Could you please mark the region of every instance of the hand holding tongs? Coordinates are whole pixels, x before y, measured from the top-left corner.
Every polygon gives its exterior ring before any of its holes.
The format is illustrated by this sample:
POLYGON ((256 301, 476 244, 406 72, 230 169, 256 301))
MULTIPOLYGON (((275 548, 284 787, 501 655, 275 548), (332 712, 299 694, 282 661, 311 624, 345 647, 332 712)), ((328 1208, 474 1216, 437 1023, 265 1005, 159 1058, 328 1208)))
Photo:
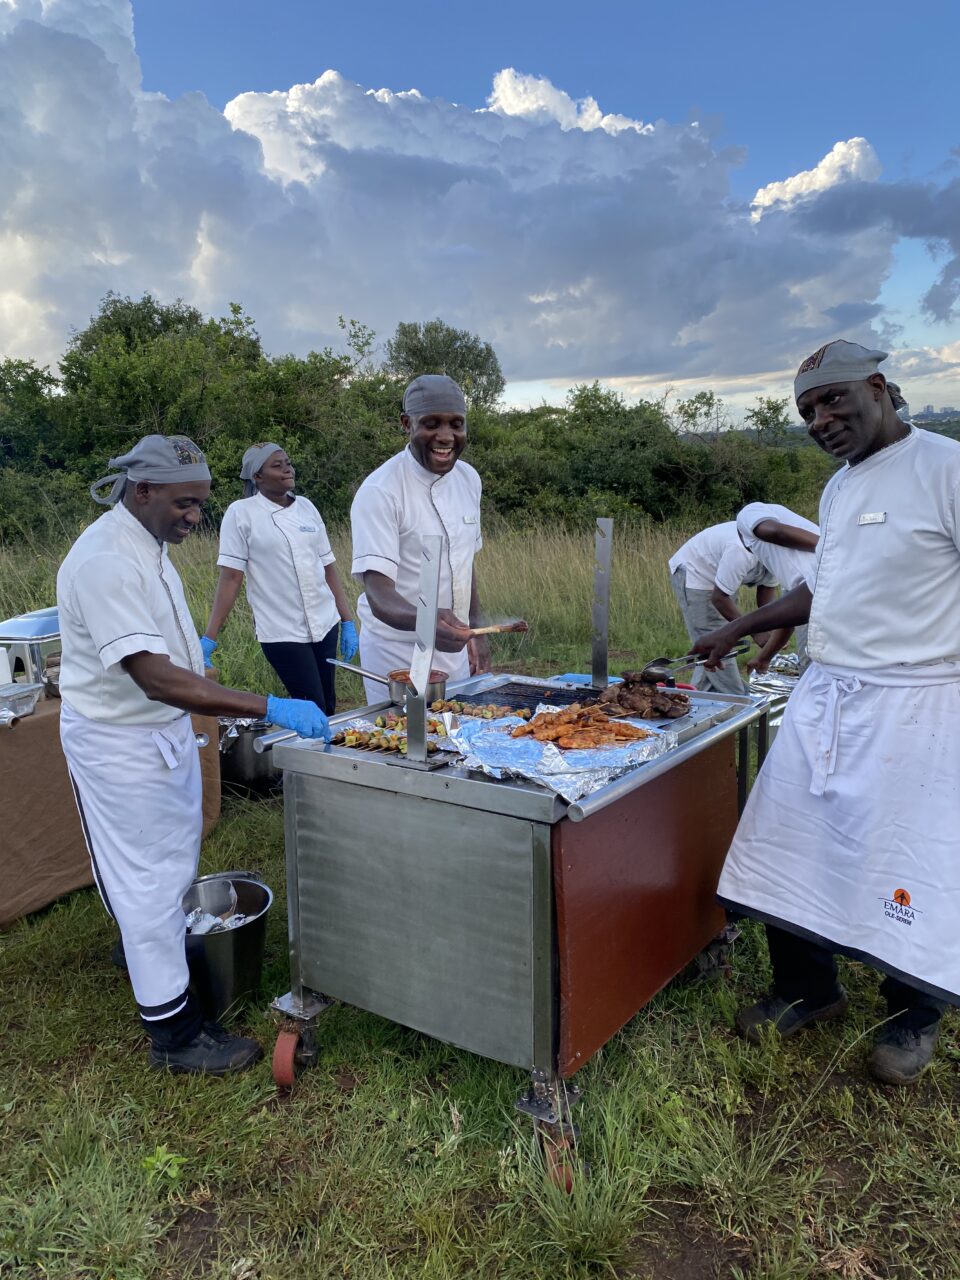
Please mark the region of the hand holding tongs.
MULTIPOLYGON (((640 671, 640 679, 645 682, 654 684, 670 680, 680 671, 700 665, 707 661, 707 657, 700 657, 694 654, 688 654, 680 659, 671 659, 667 657, 659 657, 646 664, 640 671)), ((736 646, 726 654, 722 660, 740 655, 749 651, 751 647, 750 642, 743 642, 736 646)))

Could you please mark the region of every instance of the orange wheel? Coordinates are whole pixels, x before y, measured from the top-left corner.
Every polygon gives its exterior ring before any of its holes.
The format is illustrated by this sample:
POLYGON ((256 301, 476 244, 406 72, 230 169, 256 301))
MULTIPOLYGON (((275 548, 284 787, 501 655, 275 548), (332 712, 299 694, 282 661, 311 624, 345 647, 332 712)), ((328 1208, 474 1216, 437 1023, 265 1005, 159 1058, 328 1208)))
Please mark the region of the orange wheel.
POLYGON ((574 1169, 575 1153, 569 1138, 563 1134, 556 1136, 548 1132, 542 1132, 541 1137, 547 1177, 550 1182, 566 1194, 572 1194, 574 1183, 574 1169))
POLYGON ((288 1091, 293 1089, 297 1076, 297 1055, 300 1047, 301 1033, 298 1028, 283 1027, 278 1033, 272 1060, 272 1070, 274 1081, 279 1089, 288 1091))

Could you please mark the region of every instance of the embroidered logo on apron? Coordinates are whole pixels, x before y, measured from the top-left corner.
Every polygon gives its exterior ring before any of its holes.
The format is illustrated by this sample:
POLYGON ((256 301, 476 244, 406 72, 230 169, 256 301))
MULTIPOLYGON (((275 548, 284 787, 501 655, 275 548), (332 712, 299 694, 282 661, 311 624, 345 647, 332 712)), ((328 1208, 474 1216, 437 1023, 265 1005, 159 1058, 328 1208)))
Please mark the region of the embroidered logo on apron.
POLYGON ((884 904, 884 917, 911 928, 918 915, 923 913, 913 906, 910 892, 904 888, 900 887, 895 889, 890 897, 880 899, 884 904))

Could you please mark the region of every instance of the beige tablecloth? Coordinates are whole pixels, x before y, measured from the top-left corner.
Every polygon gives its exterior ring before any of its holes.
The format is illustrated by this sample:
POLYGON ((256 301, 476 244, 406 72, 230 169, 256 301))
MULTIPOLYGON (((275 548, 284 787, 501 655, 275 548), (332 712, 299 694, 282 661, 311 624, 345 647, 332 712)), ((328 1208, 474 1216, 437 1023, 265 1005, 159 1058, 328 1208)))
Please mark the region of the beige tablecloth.
MULTIPOLYGON (((59 700, 40 701, 34 714, 21 720, 13 729, 0 729, 0 928, 68 892, 94 883, 59 736, 59 700)), ((204 836, 214 827, 220 815, 220 785, 217 719, 210 717, 194 717, 195 730, 209 734, 210 744, 201 750, 203 793, 204 836)))

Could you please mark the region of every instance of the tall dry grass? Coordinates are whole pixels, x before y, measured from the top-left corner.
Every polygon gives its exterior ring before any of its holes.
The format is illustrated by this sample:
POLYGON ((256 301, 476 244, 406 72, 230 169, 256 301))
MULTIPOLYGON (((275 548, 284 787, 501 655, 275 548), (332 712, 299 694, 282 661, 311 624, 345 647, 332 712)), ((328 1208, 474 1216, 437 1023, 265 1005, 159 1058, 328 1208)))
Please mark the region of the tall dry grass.
MULTIPOLYGON (((525 617, 532 628, 526 637, 493 637, 494 667, 549 673, 570 670, 589 670, 591 650, 591 611, 593 596, 594 543, 592 530, 578 533, 556 528, 517 530, 502 528, 488 535, 476 565, 484 610, 493 618, 525 617)), ((662 653, 682 653, 687 639, 670 587, 666 560, 691 531, 667 526, 615 530, 614 536, 610 624, 611 667, 621 668, 662 653)), ((70 544, 66 537, 54 544, 0 545, 0 618, 54 603, 56 571, 70 544)), ((242 594, 223 632, 216 662, 224 683, 266 691, 281 691, 254 638, 252 618, 242 594)), ((171 551, 182 577, 197 627, 203 630, 217 580, 216 539, 201 533, 171 551)), ((331 529, 331 539, 348 595, 355 601, 359 585, 350 575, 350 529, 331 529)), ((340 700, 360 695, 360 683, 344 675, 340 700)))

